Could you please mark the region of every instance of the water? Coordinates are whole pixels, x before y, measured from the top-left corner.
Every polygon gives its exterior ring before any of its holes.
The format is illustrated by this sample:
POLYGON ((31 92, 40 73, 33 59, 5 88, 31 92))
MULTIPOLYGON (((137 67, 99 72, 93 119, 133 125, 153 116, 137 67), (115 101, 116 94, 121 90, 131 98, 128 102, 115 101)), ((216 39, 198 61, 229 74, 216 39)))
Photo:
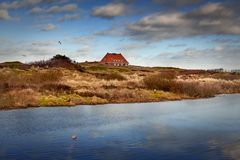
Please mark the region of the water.
POLYGON ((15 159, 19 160, 34 159, 64 159, 68 160, 77 159, 102 159, 106 160, 111 159, 132 159, 136 160, 147 159, 185 159, 204 160, 209 159, 213 160, 226 159, 240 159, 240 95, 226 95, 208 99, 153 103, 129 104, 114 104, 94 106, 64 107, 53 107, 4 111, 0 111, 0 160, 15 159), (72 140, 71 137, 74 133, 78 136, 77 140, 72 140))

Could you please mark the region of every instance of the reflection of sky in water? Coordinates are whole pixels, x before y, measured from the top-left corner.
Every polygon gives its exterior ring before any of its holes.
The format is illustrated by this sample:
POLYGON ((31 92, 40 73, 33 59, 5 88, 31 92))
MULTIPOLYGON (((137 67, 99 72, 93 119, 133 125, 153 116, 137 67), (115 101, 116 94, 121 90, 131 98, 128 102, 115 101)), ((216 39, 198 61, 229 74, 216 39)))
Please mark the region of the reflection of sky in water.
POLYGON ((20 110, 4 111, 0 111, 0 159, 77 159, 81 158, 92 159, 189 159, 240 159, 240 121, 239 117, 240 113, 240 102, 239 95, 227 95, 209 99, 193 100, 169 102, 133 104, 116 104, 93 106, 86 106, 67 108, 63 107, 49 108, 41 108, 20 110), (71 134, 76 134, 79 138, 75 141, 71 140, 71 134))

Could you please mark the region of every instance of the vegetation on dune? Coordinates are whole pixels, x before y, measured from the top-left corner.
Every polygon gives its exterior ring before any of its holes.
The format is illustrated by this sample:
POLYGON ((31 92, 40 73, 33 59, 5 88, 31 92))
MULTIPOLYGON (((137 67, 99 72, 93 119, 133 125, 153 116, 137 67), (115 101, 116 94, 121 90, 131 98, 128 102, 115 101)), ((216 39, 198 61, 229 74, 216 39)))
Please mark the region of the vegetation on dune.
POLYGON ((214 97, 216 94, 229 93, 239 93, 240 91, 240 83, 239 81, 235 81, 229 82, 223 80, 219 80, 215 79, 215 81, 207 80, 201 80, 203 81, 190 79, 186 80, 183 80, 176 77, 174 73, 167 74, 165 73, 163 74, 157 74, 148 76, 143 79, 146 88, 149 89, 153 89, 171 92, 180 95, 185 95, 194 98, 214 97))
POLYGON ((175 85, 175 81, 174 80, 175 78, 175 74, 173 73, 161 73, 159 74, 151 75, 144 78, 143 80, 145 85, 147 89, 153 89, 167 91, 171 91, 173 86, 175 85))
POLYGON ((119 73, 116 72, 112 73, 101 73, 95 74, 97 78, 101 79, 110 80, 118 80, 119 81, 126 80, 126 78, 122 75, 119 73))
POLYGON ((11 62, 0 64, 0 109, 23 108, 37 106, 70 106, 80 104, 94 104, 117 103, 144 102, 151 102, 165 100, 177 100, 187 98, 196 98, 211 97, 217 94, 230 93, 240 93, 240 75, 235 73, 219 72, 196 70, 189 70, 167 67, 142 67, 136 66, 122 67, 118 67, 103 65, 96 63, 77 63, 65 56, 58 55, 47 61, 40 61, 28 64, 23 64, 19 62, 11 62))
POLYGON ((84 68, 80 65, 74 61, 72 60, 68 57, 64 55, 60 55, 58 54, 56 55, 52 58, 48 60, 44 61, 45 60, 36 61, 29 64, 29 66, 35 67, 46 68, 64 68, 73 70, 77 70, 81 72, 84 72, 84 68))

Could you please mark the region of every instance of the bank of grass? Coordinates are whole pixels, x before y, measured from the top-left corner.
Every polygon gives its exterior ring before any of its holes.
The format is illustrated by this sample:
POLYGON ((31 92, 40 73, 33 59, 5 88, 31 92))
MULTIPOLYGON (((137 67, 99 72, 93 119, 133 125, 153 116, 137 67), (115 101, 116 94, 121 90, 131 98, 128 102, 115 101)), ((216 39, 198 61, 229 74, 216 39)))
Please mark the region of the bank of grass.
POLYGON ((145 86, 147 89, 156 90, 160 90, 174 93, 180 95, 185 95, 192 98, 201 98, 212 97, 218 94, 229 93, 240 93, 240 81, 236 81, 232 80, 232 81, 227 80, 211 79, 203 79, 205 80, 197 79, 189 79, 185 80, 179 79, 176 77, 174 73, 169 74, 163 73, 165 74, 156 74, 148 76, 143 79, 145 86))
POLYGON ((44 67, 32 66, 27 69, 23 69, 14 67, 4 67, 0 69, 0 109, 22 108, 40 106, 71 106, 81 104, 95 104, 118 103, 147 102, 155 102, 169 100, 174 100, 200 98, 211 97, 218 94, 229 93, 240 93, 240 75, 236 74, 232 75, 229 73, 210 73, 199 71, 183 71, 182 69, 168 68, 162 68, 140 67, 133 66, 125 67, 117 67, 95 64, 76 64, 85 70, 78 70, 78 69, 59 67, 44 67))

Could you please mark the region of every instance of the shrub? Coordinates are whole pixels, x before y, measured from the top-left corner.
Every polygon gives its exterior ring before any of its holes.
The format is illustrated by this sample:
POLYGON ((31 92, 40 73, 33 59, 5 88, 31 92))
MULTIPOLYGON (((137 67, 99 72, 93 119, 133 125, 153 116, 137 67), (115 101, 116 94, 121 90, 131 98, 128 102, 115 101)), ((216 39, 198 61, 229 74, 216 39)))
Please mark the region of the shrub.
POLYGON ((180 82, 176 82, 174 86, 172 86, 171 91, 175 93, 187 95, 191 97, 202 97, 200 98, 207 97, 211 97, 217 94, 218 90, 215 86, 207 84, 202 84, 198 82, 190 82, 178 81, 180 82))
POLYGON ((97 66, 92 66, 88 67, 88 70, 93 71, 106 71, 109 69, 105 66, 101 65, 95 65, 97 66))
POLYGON ((219 92, 216 86, 211 85, 207 84, 202 84, 198 82, 177 81, 175 79, 175 75, 173 74, 157 74, 159 75, 154 75, 147 77, 144 78, 144 83, 146 88, 149 89, 153 89, 171 92, 179 94, 186 95, 192 97, 211 97, 218 93, 219 92))
POLYGON ((5 108, 13 108, 20 107, 22 108, 32 106, 38 106, 38 93, 30 89, 24 89, 22 90, 18 90, 10 91, 0 95, 0 108, 4 109, 5 108))
POLYGON ((101 73, 102 74, 96 73, 98 74, 95 74, 97 78, 101 79, 110 80, 120 80, 118 81, 126 80, 126 78, 122 75, 118 73, 111 73, 107 74, 101 73))
POLYGON ((15 105, 14 98, 14 97, 8 94, 0 94, 0 109, 2 109, 12 107, 15 105))
POLYGON ((85 72, 86 69, 84 69, 86 68, 78 64, 76 64, 75 67, 76 70, 80 72, 85 72))
POLYGON ((41 90, 44 91, 46 90, 58 93, 64 92, 69 93, 70 93, 74 90, 69 86, 64 84, 52 83, 48 83, 50 84, 46 84, 42 85, 41 90))
POLYGON ((16 89, 37 88, 43 84, 52 83, 58 83, 62 77, 63 75, 63 73, 59 70, 35 70, 21 71, 15 70, 17 71, 10 69, 12 70, 1 70, 3 73, 0 72, 0 91, 3 92, 4 92, 15 89, 16 89))
POLYGON ((0 64, 1 67, 0 68, 5 68, 3 67, 14 69, 21 69, 26 70, 30 68, 31 67, 27 64, 22 63, 18 61, 13 61, 11 62, 5 62, 0 64))
POLYGON ((60 67, 70 69, 75 69, 81 71, 83 71, 81 67, 82 66, 80 66, 74 61, 73 61, 68 57, 64 55, 60 55, 58 54, 56 55, 52 58, 48 60, 45 61, 43 60, 30 63, 31 66, 42 67, 46 68, 53 67, 57 68, 60 67))
POLYGON ((162 73, 160 74, 152 75, 144 78, 143 80, 146 88, 149 89, 153 89, 166 91, 170 91, 175 82, 174 80, 175 76, 173 73, 162 73))
POLYGON ((217 74, 213 74, 211 77, 216 79, 231 80, 239 80, 240 78, 240 74, 234 73, 215 73, 217 74))
POLYGON ((50 70, 40 70, 34 71, 31 73, 23 75, 22 73, 21 77, 24 81, 25 78, 25 82, 35 84, 50 83, 54 82, 58 82, 61 78, 63 75, 61 71, 59 70, 54 70, 56 69, 52 70, 52 69, 50 70))

